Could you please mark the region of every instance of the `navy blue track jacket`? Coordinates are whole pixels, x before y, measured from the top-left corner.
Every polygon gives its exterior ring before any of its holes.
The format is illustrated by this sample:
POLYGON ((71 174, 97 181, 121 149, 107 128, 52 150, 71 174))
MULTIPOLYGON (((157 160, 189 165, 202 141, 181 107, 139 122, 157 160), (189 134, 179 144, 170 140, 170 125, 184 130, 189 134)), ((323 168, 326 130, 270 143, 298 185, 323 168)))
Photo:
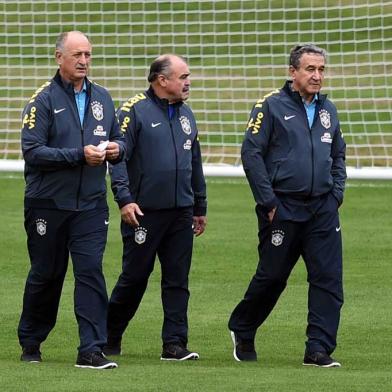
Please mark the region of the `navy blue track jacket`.
POLYGON ((22 145, 23 156, 25 161, 25 178, 26 182, 25 199, 25 207, 51 208, 65 210, 86 210, 94 208, 101 203, 106 203, 106 184, 105 177, 107 168, 106 164, 94 167, 87 165, 84 156, 84 146, 91 144, 96 145, 105 140, 116 141, 120 146, 120 157, 116 161, 121 160, 125 150, 115 113, 114 105, 108 92, 102 87, 86 79, 87 91, 86 109, 83 123, 81 126, 74 95, 74 90, 72 85, 62 81, 58 71, 54 78, 40 87, 31 98, 23 112, 22 145))
POLYGON ((116 200, 120 208, 125 205, 132 202, 138 203, 142 209, 152 210, 176 208, 193 206, 195 216, 205 216, 207 207, 205 178, 203 174, 200 148, 196 123, 191 109, 181 101, 173 105, 175 110, 173 118, 169 119, 168 112, 168 101, 157 97, 151 87, 146 92, 131 98, 120 107, 117 114, 120 126, 125 137, 127 150, 126 161, 111 167, 112 189, 116 200))
POLYGON ((337 201, 339 206, 342 202, 346 176, 345 163, 345 150, 346 146, 342 136, 336 108, 326 95, 319 94, 313 124, 309 127, 306 112, 299 93, 291 90, 291 82, 287 81, 283 88, 272 92, 256 102, 251 113, 242 147, 241 155, 244 168, 256 202, 268 211, 278 204, 279 195, 296 198, 309 198, 318 197, 331 192, 337 201))

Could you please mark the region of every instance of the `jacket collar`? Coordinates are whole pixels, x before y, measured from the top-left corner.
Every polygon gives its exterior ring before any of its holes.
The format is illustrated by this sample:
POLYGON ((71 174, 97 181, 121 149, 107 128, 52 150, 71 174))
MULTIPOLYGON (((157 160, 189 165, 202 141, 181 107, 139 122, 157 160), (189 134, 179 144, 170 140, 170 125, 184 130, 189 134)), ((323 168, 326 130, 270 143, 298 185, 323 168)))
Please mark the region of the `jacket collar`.
MULTIPOLYGON (((166 98, 159 98, 155 93, 151 85, 147 91, 146 90, 146 95, 152 100, 162 109, 166 111, 168 110, 169 102, 166 98)), ((183 105, 183 103, 184 102, 180 101, 173 104, 172 103, 173 107, 177 109, 183 105)))
MULTIPOLYGON (((64 89, 67 94, 74 96, 74 88, 72 84, 67 82, 61 78, 59 71, 58 69, 53 79, 60 87, 64 89)), ((87 77, 85 78, 87 95, 91 97, 91 83, 88 79, 87 77)))
MULTIPOLYGON (((293 99, 298 102, 302 104, 302 98, 299 93, 298 91, 293 91, 292 88, 292 81, 288 79, 282 89, 287 94, 293 99)), ((327 97, 327 94, 321 94, 319 91, 318 96, 318 102, 321 103, 325 101, 327 97)))

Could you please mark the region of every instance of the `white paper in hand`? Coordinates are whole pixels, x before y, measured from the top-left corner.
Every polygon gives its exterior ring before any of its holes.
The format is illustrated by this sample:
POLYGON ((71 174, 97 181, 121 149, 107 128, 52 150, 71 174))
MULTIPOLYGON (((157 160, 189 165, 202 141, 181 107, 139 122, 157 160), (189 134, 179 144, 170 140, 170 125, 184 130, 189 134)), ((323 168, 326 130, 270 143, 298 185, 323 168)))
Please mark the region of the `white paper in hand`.
POLYGON ((107 141, 105 141, 99 144, 97 147, 100 151, 102 151, 106 150, 107 147, 109 143, 108 139, 107 141))

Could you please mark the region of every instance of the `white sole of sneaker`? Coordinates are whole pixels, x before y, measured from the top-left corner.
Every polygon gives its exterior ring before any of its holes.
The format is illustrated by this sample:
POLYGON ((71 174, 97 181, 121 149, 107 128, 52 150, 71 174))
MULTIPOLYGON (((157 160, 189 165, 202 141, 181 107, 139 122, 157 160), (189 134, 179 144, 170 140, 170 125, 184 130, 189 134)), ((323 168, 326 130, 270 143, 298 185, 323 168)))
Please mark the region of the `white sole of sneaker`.
POLYGON ((236 342, 235 333, 232 331, 230 331, 231 338, 234 346, 233 352, 233 356, 235 360, 241 362, 241 360, 237 357, 236 350, 236 342))
POLYGON ((198 360, 199 358, 199 354, 194 352, 193 352, 180 359, 172 358, 167 358, 161 357, 160 360, 167 361, 176 361, 193 360, 198 360))
POLYGON ((326 365, 321 365, 310 363, 303 363, 304 366, 312 366, 326 368, 331 368, 336 367, 334 368, 341 367, 341 364, 338 362, 335 361, 330 364, 326 365))
POLYGON ((109 363, 99 367, 95 367, 90 365, 81 365, 75 364, 75 367, 80 368, 86 368, 99 370, 112 369, 117 368, 118 366, 116 363, 112 362, 109 363))

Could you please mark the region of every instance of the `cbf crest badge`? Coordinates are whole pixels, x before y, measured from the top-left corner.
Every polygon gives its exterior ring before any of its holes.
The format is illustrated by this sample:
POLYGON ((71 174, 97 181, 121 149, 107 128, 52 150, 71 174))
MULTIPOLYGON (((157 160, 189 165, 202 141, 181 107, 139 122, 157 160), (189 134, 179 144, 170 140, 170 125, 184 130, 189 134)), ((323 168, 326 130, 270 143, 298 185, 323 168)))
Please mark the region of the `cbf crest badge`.
POLYGON ((190 121, 186 116, 182 116, 179 118, 183 131, 188 135, 192 134, 191 133, 191 128, 190 121))
POLYGON ((135 242, 140 245, 141 244, 143 244, 146 240, 147 233, 147 229, 144 228, 140 226, 135 229, 135 242))
POLYGON ((329 129, 331 126, 331 121, 329 111, 328 113, 325 109, 321 109, 319 113, 320 121, 323 127, 327 129, 329 129))
POLYGON ((93 101, 91 104, 92 111, 93 115, 96 120, 100 121, 104 118, 103 111, 103 104, 97 101, 93 101))
POLYGON ((47 222, 43 219, 37 219, 36 222, 36 228, 37 232, 40 236, 44 236, 46 233, 47 222))
POLYGON ((273 230, 272 232, 271 243, 275 246, 279 246, 283 243, 284 235, 285 235, 284 231, 280 230, 273 230))

